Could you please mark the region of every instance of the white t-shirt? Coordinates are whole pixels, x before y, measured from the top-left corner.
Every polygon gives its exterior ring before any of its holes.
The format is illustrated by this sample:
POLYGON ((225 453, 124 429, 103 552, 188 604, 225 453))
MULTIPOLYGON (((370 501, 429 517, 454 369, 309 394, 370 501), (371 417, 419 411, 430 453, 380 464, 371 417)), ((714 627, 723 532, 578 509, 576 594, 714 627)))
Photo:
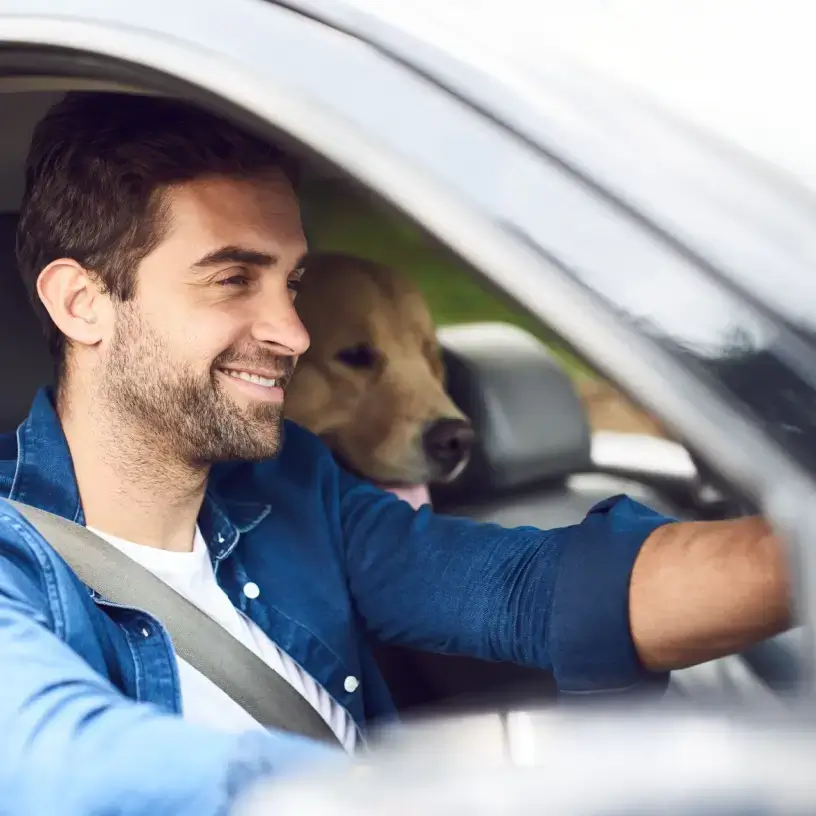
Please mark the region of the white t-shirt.
MULTIPOLYGON (((138 544, 117 538, 95 529, 93 531, 181 594, 249 648, 280 675, 316 709, 338 737, 339 741, 348 752, 354 752, 357 734, 356 726, 347 711, 334 701, 325 689, 271 641, 259 627, 235 608, 217 582, 205 541, 197 527, 192 552, 174 552, 138 544)), ((204 675, 181 658, 176 657, 181 687, 183 717, 187 720, 224 730, 237 731, 263 727, 251 715, 204 675)))

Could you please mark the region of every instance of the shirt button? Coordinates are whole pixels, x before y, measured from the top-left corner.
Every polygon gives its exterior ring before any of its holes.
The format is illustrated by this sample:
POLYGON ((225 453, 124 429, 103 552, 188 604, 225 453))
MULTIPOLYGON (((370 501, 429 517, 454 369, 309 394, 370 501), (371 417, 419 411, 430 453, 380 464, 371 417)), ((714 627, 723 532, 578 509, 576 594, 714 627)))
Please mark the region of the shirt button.
POLYGON ((148 626, 144 625, 143 625, 141 629, 141 633, 144 638, 149 638, 151 634, 150 628, 148 626))
POLYGON ((219 544, 223 544, 225 540, 224 536, 220 533, 218 533, 217 538, 217 540, 219 544))
POLYGON ((258 598, 260 594, 260 590, 258 586, 255 582, 250 581, 245 584, 243 588, 243 592, 246 597, 250 599, 254 599, 258 598))
POLYGON ((356 677, 352 676, 346 676, 344 683, 344 688, 346 692, 351 693, 355 692, 359 686, 359 681, 356 677))

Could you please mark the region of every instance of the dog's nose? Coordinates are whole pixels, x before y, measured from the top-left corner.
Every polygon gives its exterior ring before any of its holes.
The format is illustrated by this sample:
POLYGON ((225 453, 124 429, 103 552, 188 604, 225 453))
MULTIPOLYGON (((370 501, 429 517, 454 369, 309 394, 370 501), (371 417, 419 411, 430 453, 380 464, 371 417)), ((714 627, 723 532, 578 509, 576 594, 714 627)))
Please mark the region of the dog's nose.
POLYGON ((474 438, 474 432, 471 425, 467 420, 457 419, 441 419, 428 424, 424 430, 422 440, 423 448, 428 458, 440 468, 445 476, 452 473, 467 460, 470 454, 474 438))

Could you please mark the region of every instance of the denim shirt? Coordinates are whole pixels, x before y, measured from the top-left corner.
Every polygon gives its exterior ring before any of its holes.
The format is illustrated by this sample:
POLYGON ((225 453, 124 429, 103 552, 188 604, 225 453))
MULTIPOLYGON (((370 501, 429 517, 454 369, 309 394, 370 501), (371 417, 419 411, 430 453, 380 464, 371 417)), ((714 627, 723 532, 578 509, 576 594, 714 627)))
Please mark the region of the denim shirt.
MULTIPOLYGON (((645 538, 668 519, 621 495, 598 504, 579 525, 546 531, 530 527, 510 529, 418 510, 343 471, 317 437, 288 422, 281 454, 275 460, 214 466, 198 520, 220 584, 233 603, 322 685, 362 729, 369 720, 394 716, 392 701, 368 646, 372 640, 552 669, 562 693, 578 693, 622 689, 652 679, 639 664, 628 629, 628 587, 631 568, 645 538)), ((12 506, 0 501, 0 744, 0 811, 25 812, 217 813, 256 776, 283 770, 325 750, 293 736, 268 733, 235 735, 211 732, 182 721, 178 671, 169 637, 159 622, 139 610, 111 605, 89 591, 12 506)), ((16 435, 0 437, 0 494, 85 524, 69 450, 48 390, 41 391, 16 435)))

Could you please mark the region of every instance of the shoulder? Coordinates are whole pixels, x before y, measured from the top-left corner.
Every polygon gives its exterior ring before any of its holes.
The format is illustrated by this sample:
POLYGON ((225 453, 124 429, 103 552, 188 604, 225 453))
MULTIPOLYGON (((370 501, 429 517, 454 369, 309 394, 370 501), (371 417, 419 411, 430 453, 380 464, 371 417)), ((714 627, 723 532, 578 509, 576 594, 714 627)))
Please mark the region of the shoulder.
POLYGON ((10 494, 17 469, 18 445, 16 432, 0 435, 0 580, 2 591, 7 594, 15 588, 19 590, 24 584, 30 590, 42 590, 44 586, 46 566, 51 563, 52 552, 40 534, 12 505, 3 500, 10 494))
POLYGON ((311 470, 315 468, 335 468, 336 464, 330 450, 321 439, 305 428, 290 420, 286 420, 284 424, 283 442, 280 453, 275 461, 281 468, 311 470))
POLYGON ((8 502, 0 500, 0 599, 28 606, 33 605, 46 610, 48 605, 45 601, 47 593, 48 571, 57 572, 54 562, 57 557, 36 529, 8 502))
POLYGON ((0 434, 0 496, 6 497, 10 492, 17 466, 18 449, 16 433, 0 434))

